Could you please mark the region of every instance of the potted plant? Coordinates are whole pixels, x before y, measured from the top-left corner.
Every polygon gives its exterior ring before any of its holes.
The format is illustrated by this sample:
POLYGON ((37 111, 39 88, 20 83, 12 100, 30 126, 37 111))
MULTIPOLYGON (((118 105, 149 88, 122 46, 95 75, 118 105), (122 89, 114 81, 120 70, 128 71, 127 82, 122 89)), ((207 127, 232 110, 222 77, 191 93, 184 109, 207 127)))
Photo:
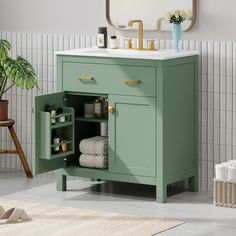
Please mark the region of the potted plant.
POLYGON ((8 120, 8 100, 3 100, 3 95, 10 89, 14 86, 20 87, 22 89, 28 89, 26 90, 32 89, 36 86, 38 89, 38 84, 36 78, 36 74, 34 69, 30 62, 23 58, 19 56, 16 57, 16 59, 11 58, 8 54, 11 48, 11 44, 6 40, 0 38, 0 121, 8 120))

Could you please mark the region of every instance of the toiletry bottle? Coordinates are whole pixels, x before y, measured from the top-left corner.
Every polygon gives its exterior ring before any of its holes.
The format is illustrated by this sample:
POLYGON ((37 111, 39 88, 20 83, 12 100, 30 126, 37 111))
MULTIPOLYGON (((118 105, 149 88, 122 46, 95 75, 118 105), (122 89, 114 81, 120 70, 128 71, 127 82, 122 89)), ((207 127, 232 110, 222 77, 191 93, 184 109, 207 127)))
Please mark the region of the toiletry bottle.
POLYGON ((104 118, 108 118, 108 97, 102 97, 102 107, 103 113, 102 111, 104 118))
POLYGON ((105 137, 109 136, 108 135, 108 123, 106 122, 101 122, 100 125, 100 136, 105 137))
POLYGON ((68 151, 68 143, 67 145, 66 140, 62 140, 61 143, 62 143, 61 146, 61 151, 66 152, 68 151))
POLYGON ((53 130, 52 135, 52 144, 55 145, 57 145, 52 148, 52 153, 55 154, 59 153, 60 149, 59 143, 60 145, 60 139, 55 130, 54 132, 53 130))
POLYGON ((64 115, 62 115, 63 113, 63 108, 59 107, 56 111, 57 114, 60 115, 61 115, 58 120, 59 120, 60 123, 66 122, 64 121, 66 120, 64 115))
POLYGON ((118 44, 118 39, 116 35, 112 35, 110 38, 110 48, 113 49, 117 49, 119 45, 118 44))
POLYGON ((96 118, 101 118, 102 116, 102 103, 99 98, 97 98, 94 103, 94 114, 96 118))
POLYGON ((86 102, 88 103, 84 103, 84 117, 87 118, 94 118, 94 103, 86 102))
POLYGON ((45 106, 45 110, 46 112, 50 112, 51 116, 51 124, 56 124, 56 118, 55 117, 56 113, 56 109, 54 104, 49 104, 45 106))
POLYGON ((107 48, 107 27, 99 27, 98 30, 97 40, 97 44, 98 48, 107 48))

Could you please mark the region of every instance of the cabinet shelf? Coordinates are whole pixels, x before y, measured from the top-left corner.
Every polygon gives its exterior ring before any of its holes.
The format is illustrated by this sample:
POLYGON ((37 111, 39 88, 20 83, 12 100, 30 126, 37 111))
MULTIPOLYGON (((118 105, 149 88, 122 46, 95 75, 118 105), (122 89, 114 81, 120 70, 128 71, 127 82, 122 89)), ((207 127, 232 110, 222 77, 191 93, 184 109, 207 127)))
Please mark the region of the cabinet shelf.
MULTIPOLYGON (((58 94, 54 95, 44 95, 39 98, 39 103, 44 104, 40 108, 40 111, 37 111, 36 127, 38 136, 37 138, 38 142, 37 151, 39 158, 45 160, 49 160, 53 159, 56 163, 61 161, 63 157, 65 157, 69 155, 74 154, 74 109, 71 107, 63 107, 62 104, 60 103, 56 103, 58 99, 58 94), (58 122, 55 124, 51 124, 51 120, 52 118, 50 113, 41 110, 47 104, 49 100, 56 104, 57 107, 62 107, 64 111, 64 113, 55 116, 54 118, 58 118, 63 116, 67 117, 66 118, 65 122, 58 122), (68 145, 68 151, 66 152, 61 151, 57 154, 52 154, 52 148, 60 146, 63 143, 61 142, 58 144, 52 145, 52 134, 55 129, 58 136, 65 140, 68 145), (56 159, 61 159, 61 160, 55 160, 56 159)), ((64 92, 61 96, 61 101, 63 101, 63 96, 64 92)))
POLYGON ((73 154, 75 152, 71 151, 66 151, 68 152, 61 152, 57 154, 52 154, 50 159, 54 159, 62 157, 65 157, 73 154))
POLYGON ((51 125, 51 129, 55 129, 69 126, 73 125, 73 122, 67 121, 66 122, 60 123, 56 123, 55 125, 51 125))
POLYGON ((55 147, 59 146, 63 144, 69 144, 73 142, 71 141, 65 141, 63 142, 59 142, 61 143, 51 145, 51 147, 55 147))
POLYGON ((71 166, 66 167, 71 170, 75 170, 85 174, 85 173, 89 174, 93 173, 94 174, 106 174, 108 173, 108 169, 101 169, 93 168, 83 167, 75 165, 71 165, 71 166))
POLYGON ((62 114, 58 114, 52 117, 53 118, 59 118, 64 116, 67 117, 65 116, 70 116, 73 114, 71 113, 60 113, 62 114))
POLYGON ((75 120, 76 121, 91 122, 100 123, 104 122, 108 122, 108 119, 104 118, 90 118, 80 117, 76 117, 75 120))

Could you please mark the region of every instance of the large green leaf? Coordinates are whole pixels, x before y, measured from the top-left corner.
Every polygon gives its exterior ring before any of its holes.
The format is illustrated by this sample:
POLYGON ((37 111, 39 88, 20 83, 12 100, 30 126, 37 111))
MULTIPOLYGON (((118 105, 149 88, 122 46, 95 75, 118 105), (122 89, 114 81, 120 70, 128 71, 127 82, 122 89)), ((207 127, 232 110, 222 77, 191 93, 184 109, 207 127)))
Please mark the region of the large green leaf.
POLYGON ((24 89, 24 88, 28 90, 38 86, 36 78, 36 74, 34 69, 30 63, 25 59, 19 56, 18 55, 16 60, 9 58, 5 59, 7 60, 2 61, 2 65, 4 69, 6 75, 16 86, 21 88, 24 89))
POLYGON ((8 53, 11 48, 11 47, 10 43, 6 40, 2 39, 0 39, 0 62, 4 60, 6 60, 7 56, 8 58, 8 53))

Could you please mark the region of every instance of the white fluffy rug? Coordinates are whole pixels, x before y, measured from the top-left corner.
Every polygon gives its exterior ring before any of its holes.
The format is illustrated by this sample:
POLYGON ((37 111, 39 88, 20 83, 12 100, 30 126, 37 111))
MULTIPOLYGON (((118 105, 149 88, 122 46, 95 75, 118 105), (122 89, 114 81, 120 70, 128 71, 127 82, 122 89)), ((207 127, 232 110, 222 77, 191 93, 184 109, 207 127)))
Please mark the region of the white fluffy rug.
POLYGON ((61 207, 57 206, 25 201, 13 200, 2 198, 0 198, 0 203, 6 210, 13 207, 23 208, 32 219, 32 221, 13 224, 0 224, 0 236, 76 236, 151 236, 182 224, 184 223, 180 221, 165 220, 163 219, 144 217, 137 217, 129 216, 113 213, 76 208, 68 207, 61 207))

